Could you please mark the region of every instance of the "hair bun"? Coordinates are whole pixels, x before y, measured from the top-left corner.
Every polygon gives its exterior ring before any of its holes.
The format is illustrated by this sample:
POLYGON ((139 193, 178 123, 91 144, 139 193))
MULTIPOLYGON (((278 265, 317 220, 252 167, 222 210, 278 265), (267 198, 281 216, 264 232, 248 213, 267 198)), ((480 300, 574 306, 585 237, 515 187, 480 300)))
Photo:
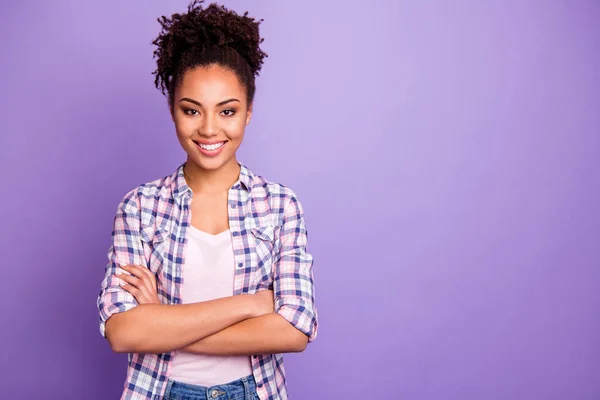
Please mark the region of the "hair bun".
POLYGON ((248 11, 242 15, 214 3, 203 8, 204 0, 193 0, 188 7, 188 11, 182 14, 176 13, 169 17, 163 16, 157 19, 162 28, 158 36, 152 43, 157 46, 153 54, 157 61, 157 69, 152 73, 156 75, 155 84, 163 93, 169 92, 170 101, 176 84, 187 68, 215 61, 232 68, 237 73, 247 90, 248 102, 252 101, 255 91, 254 79, 260 72, 266 54, 258 47, 263 40, 259 34, 259 24, 263 21, 248 17, 248 11))
MULTIPOLYGON (((224 47, 229 47, 237 51, 248 63, 254 75, 258 75, 263 63, 263 59, 267 56, 259 47, 263 40, 259 34, 259 25, 263 20, 256 20, 248 16, 248 12, 240 15, 224 6, 213 3, 204 8, 203 6, 204 0, 195 0, 189 5, 187 14, 174 14, 170 20, 163 16, 159 21, 163 27, 171 32, 171 41, 174 46, 193 47, 204 49, 217 46, 224 47)), ((182 52, 186 49, 180 47, 177 52, 182 52)))

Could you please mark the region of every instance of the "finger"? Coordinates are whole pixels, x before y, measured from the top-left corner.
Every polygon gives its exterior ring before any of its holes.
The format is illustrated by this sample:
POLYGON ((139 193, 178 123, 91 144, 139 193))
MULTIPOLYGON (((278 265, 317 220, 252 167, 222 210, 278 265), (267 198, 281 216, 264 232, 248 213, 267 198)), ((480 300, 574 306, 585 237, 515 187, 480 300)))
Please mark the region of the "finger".
POLYGON ((147 276, 146 271, 149 270, 145 267, 137 265, 123 265, 122 268, 126 271, 136 276, 141 279, 145 279, 147 276))
POLYGON ((156 287, 156 283, 153 278, 152 273, 146 267, 137 265, 128 266, 128 271, 129 271, 140 279, 143 283, 149 292, 150 293, 157 290, 156 287))
POLYGON ((135 297, 139 304, 147 303, 152 302, 148 299, 151 299, 151 295, 148 291, 146 287, 142 283, 143 281, 133 276, 127 276, 125 280, 134 281, 132 284, 124 280, 121 281, 121 286, 135 297))
POLYGON ((128 284, 140 289, 145 286, 142 282, 138 277, 134 275, 122 274, 117 274, 116 276, 120 279, 122 283, 128 284))
POLYGON ((148 283, 156 285, 155 276, 147 267, 144 266, 136 265, 133 267, 135 268, 145 275, 148 280, 148 283))
POLYGON ((157 298, 153 298, 151 294, 148 293, 144 285, 140 288, 139 288, 130 284, 123 282, 123 289, 124 289, 134 296, 138 303, 139 304, 160 303, 157 298))
POLYGON ((125 271, 133 276, 134 276, 139 279, 142 283, 137 284, 136 286, 138 286, 141 284, 146 284, 145 282, 146 276, 143 272, 143 268, 136 265, 123 265, 121 268, 125 271))
POLYGON ((125 290, 134 296, 138 302, 139 304, 140 300, 141 294, 140 290, 136 287, 123 281, 121 283, 120 281, 120 286, 125 290))
POLYGON ((120 268, 125 272, 129 274, 134 274, 131 271, 133 267, 133 265, 120 265, 120 268))
POLYGON ((128 265, 124 268, 131 274, 127 277, 126 281, 135 286, 140 292, 135 296, 139 303, 145 303, 154 302, 153 299, 157 297, 157 290, 155 284, 151 280, 149 276, 148 270, 146 267, 137 265, 128 265))
POLYGON ((145 267, 140 267, 142 271, 146 274, 147 278, 146 282, 151 293, 156 292, 157 292, 157 286, 156 277, 155 275, 149 268, 145 267))
POLYGON ((152 272, 147 267, 138 265, 122 265, 123 269, 127 275, 129 277, 135 277, 129 280, 138 290, 136 297, 139 303, 159 303, 156 281, 152 272), (134 279, 137 278, 137 281, 134 279))
POLYGON ((117 267, 115 273, 117 275, 125 274, 129 274, 131 273, 127 270, 129 266, 125 264, 117 264, 117 267))

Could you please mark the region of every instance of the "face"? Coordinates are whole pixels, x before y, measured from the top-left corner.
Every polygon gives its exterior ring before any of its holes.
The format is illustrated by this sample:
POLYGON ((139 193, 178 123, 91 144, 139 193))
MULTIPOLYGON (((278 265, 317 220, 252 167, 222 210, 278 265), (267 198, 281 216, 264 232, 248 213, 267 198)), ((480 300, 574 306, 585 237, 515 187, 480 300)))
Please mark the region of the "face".
POLYGON ((216 170, 231 163, 237 163, 235 154, 243 139, 245 127, 250 123, 252 107, 247 103, 245 90, 234 72, 217 65, 188 70, 184 75, 182 81, 175 91, 171 115, 175 124, 178 140, 188 156, 188 160, 205 170, 216 170))

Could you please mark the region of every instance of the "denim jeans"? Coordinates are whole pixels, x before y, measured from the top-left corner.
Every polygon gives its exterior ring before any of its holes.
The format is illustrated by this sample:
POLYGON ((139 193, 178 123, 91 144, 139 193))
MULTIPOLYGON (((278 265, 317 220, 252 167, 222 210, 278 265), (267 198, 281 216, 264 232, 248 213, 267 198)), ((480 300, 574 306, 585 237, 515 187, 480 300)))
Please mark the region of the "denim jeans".
POLYGON ((168 380, 164 400, 258 400, 258 396, 256 393, 256 384, 253 376, 249 375, 238 380, 225 384, 207 387, 170 380, 168 380))

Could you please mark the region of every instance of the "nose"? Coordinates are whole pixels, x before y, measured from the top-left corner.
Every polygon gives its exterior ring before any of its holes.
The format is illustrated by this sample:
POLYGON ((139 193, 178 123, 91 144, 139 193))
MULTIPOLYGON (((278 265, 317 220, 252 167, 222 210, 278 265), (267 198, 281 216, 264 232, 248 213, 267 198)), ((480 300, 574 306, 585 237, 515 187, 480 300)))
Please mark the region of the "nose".
POLYGON ((204 136, 213 136, 217 135, 218 131, 218 124, 217 117, 208 113, 207 113, 203 123, 200 129, 200 133, 204 136))

